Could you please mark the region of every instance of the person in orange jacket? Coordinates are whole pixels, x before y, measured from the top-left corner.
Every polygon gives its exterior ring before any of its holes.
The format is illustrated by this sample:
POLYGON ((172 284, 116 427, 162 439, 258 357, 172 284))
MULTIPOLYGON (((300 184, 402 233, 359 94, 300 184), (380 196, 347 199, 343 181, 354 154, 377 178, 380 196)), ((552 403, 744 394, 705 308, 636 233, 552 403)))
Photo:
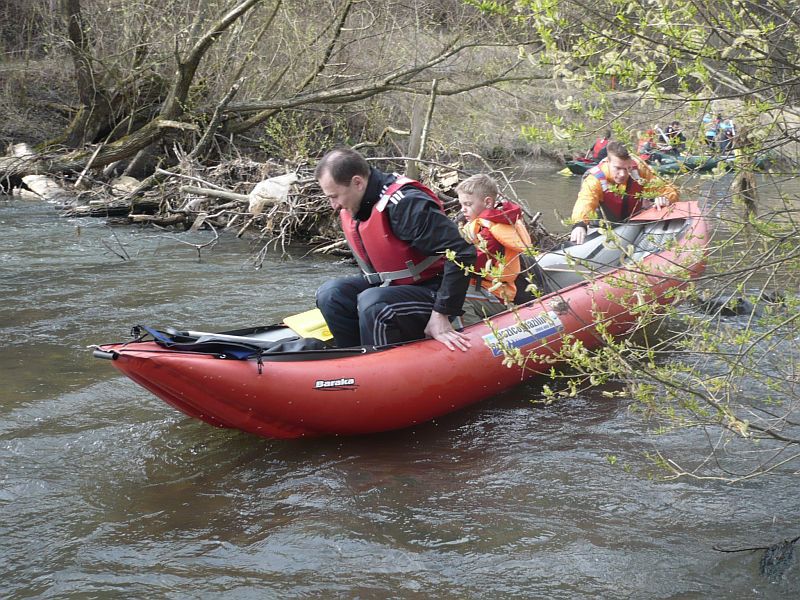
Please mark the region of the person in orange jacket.
POLYGON ((456 189, 463 214, 467 220, 461 229, 464 237, 477 247, 476 272, 481 274, 473 277, 465 302, 465 307, 471 315, 464 315, 466 325, 502 311, 514 300, 517 290, 515 281, 522 271, 520 256, 531 244, 531 238, 525 226, 520 206, 510 201, 498 202, 499 191, 497 184, 490 176, 479 174, 470 177, 459 184, 456 189))
POLYGON ((651 205, 661 209, 679 200, 679 192, 675 186, 660 179, 644 161, 637 157, 632 157, 627 148, 619 141, 613 141, 607 146, 608 156, 596 166, 586 172, 572 214, 573 226, 569 240, 578 245, 585 241, 587 230, 591 221, 601 218, 611 222, 623 222, 637 212, 651 205))

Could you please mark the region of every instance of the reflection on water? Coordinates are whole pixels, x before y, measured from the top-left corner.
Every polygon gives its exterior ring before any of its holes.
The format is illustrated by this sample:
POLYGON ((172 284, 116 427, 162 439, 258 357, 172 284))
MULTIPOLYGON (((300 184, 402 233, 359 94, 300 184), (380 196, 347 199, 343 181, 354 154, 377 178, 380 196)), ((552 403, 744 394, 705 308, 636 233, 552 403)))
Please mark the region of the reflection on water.
MULTIPOLYGON (((247 265, 247 243, 227 238, 198 263, 195 251, 148 230, 114 229, 132 260, 123 262, 103 245, 118 243, 100 220, 60 220, 49 206, 0 199, 0 378, 0 482, 0 557, 6 567, 0 586, 2 597, 205 597, 212 590, 227 597, 387 597, 695 598, 715 597, 790 597, 800 591, 794 570, 773 585, 758 574, 758 553, 721 554, 711 548, 764 546, 798 534, 796 480, 790 473, 731 487, 709 482, 654 482, 640 454, 653 446, 690 457, 705 441, 691 432, 653 439, 622 402, 591 393, 547 408, 529 403, 540 392, 536 382, 455 414, 412 429, 367 437, 274 441, 211 427, 180 415, 85 350, 88 344, 124 339, 130 326, 141 323, 211 330, 270 323, 310 307, 318 283, 351 268, 326 258, 271 259, 259 272, 247 265)), ((524 194, 550 227, 558 227, 554 209, 568 213, 580 180, 536 173, 524 194)))

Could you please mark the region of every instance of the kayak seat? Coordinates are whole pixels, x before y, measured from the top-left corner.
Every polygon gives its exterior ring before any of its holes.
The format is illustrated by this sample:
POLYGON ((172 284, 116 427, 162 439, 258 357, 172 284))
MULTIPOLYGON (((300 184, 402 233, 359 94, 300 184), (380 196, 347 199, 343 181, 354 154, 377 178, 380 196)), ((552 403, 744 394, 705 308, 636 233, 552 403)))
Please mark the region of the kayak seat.
POLYGON ((565 247, 539 256, 536 261, 541 268, 549 291, 555 291, 581 282, 598 274, 608 272, 621 266, 624 260, 628 258, 629 247, 634 246, 640 237, 645 226, 641 223, 623 223, 614 228, 611 235, 601 230, 592 230, 583 244, 565 247))
POLYGON ((635 260, 640 260, 649 255, 658 252, 663 251, 669 244, 674 242, 680 238, 689 225, 689 221, 684 219, 672 219, 672 220, 649 223, 644 226, 642 234, 636 245, 636 251, 631 258, 635 260))

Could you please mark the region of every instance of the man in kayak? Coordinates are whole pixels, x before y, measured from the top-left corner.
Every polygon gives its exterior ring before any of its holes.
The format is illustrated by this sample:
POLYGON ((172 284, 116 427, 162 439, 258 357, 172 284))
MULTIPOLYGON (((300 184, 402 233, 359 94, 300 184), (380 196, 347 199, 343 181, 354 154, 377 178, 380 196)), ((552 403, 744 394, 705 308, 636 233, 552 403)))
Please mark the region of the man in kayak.
POLYGON ((316 301, 339 347, 382 345, 430 337, 437 340, 451 350, 460 349, 465 351, 471 346, 467 337, 453 328, 450 320, 461 315, 469 278, 458 264, 468 267, 475 263, 476 253, 474 246, 461 237, 457 225, 447 217, 436 194, 418 182, 371 168, 361 154, 349 148, 338 148, 327 153, 316 166, 315 177, 334 210, 339 214, 343 231, 363 274, 335 279, 324 284, 317 290, 316 301), (445 251, 452 251, 454 261, 444 259, 445 251))
POLYGON ((607 153, 607 147, 611 140, 612 132, 610 129, 605 132, 603 136, 598 138, 588 153, 594 161, 599 161, 606 157, 607 153))
POLYGON ((572 160, 586 162, 597 162, 606 157, 606 147, 611 139, 612 132, 610 129, 605 131, 602 137, 598 137, 592 146, 585 154, 575 153, 572 160))
POLYGON ((672 121, 665 131, 665 136, 668 140, 675 154, 678 155, 685 150, 686 142, 686 138, 683 132, 683 127, 679 121, 672 121))
POLYGON ((644 161, 650 160, 657 150, 657 145, 655 139, 655 131, 652 129, 648 129, 640 135, 637 141, 637 147, 636 151, 639 157, 644 161))
POLYGON ((522 270, 520 255, 531 246, 531 239, 523 221, 521 207, 510 201, 498 202, 499 190, 495 180, 484 174, 477 174, 466 179, 457 186, 456 191, 466 222, 461 229, 463 236, 477 247, 476 275, 471 280, 465 303, 466 312, 464 319, 465 324, 472 324, 505 310, 514 300, 517 293, 516 281, 522 270))
POLYGON ((601 218, 611 222, 622 222, 651 204, 658 208, 662 208, 679 200, 678 189, 658 178, 646 163, 638 157, 632 157, 626 147, 620 141, 612 141, 607 145, 608 156, 596 166, 586 172, 572 214, 573 226, 569 240, 576 244, 582 244, 585 240, 588 226, 591 221, 601 218))

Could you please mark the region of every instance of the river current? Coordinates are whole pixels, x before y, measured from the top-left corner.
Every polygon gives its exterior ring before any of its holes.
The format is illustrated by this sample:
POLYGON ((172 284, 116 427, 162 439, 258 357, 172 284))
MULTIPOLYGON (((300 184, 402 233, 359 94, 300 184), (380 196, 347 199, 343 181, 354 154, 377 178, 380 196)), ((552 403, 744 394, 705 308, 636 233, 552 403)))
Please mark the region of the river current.
MULTIPOLYGON (((704 455, 708 443, 701 431, 654 436, 624 399, 606 397, 600 388, 550 406, 534 405, 543 382, 537 380, 460 412, 410 429, 366 437, 279 441, 211 427, 182 415, 91 355, 90 344, 126 340, 131 325, 146 324, 212 331, 272 323, 313 306, 313 291, 323 280, 355 269, 334 259, 304 255, 305 249, 295 248, 290 259, 272 253, 259 271, 252 267, 248 242, 224 235, 217 246, 200 252, 178 240, 199 244, 210 240, 210 232, 178 233, 106 225, 102 219, 63 219, 47 204, 0 197, 0 566, 0 597, 7 598, 640 598, 797 598, 800 594, 797 564, 775 581, 759 573, 760 551, 727 553, 716 550, 763 547, 800 535, 800 485, 792 469, 733 485, 712 481, 662 480, 642 455, 657 450, 694 459, 704 455)), ((533 184, 517 188, 555 231, 561 227, 552 209, 569 214, 579 180, 549 173, 532 173, 533 184)))

